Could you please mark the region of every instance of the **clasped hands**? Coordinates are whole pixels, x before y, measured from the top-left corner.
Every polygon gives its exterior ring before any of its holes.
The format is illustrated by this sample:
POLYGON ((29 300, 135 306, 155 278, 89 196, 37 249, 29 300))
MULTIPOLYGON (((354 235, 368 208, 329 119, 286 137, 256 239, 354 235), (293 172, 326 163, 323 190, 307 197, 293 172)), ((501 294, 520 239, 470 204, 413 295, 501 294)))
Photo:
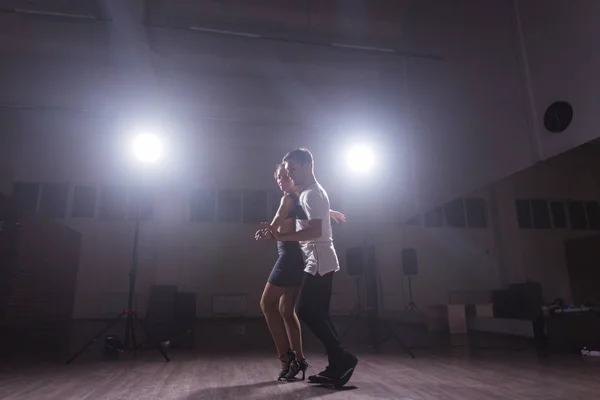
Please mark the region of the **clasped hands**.
POLYGON ((269 223, 265 222, 261 222, 261 227, 255 234, 255 240, 278 240, 280 236, 280 235, 276 228, 272 227, 269 223))

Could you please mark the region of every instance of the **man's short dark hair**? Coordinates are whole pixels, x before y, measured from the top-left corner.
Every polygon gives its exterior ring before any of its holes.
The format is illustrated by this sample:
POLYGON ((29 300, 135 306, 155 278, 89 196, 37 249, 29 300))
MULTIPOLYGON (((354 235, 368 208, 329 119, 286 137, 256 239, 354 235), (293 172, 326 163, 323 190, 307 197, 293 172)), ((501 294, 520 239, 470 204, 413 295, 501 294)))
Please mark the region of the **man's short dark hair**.
POLYGON ((290 160, 294 160, 298 162, 302 165, 309 164, 313 164, 314 160, 311 152, 306 148, 299 148, 290 152, 285 155, 282 161, 284 163, 290 160))

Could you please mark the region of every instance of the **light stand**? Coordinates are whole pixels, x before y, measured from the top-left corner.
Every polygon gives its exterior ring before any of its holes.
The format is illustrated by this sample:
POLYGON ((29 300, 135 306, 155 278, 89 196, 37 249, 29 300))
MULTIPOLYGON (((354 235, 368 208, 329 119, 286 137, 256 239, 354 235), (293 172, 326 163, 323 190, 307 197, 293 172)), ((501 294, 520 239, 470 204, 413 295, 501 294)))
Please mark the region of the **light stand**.
MULTIPOLYGON (((363 259, 367 304, 366 312, 367 316, 366 320, 369 338, 368 342, 369 346, 376 349, 389 340, 394 339, 399 346, 414 359, 414 355, 393 330, 392 325, 388 320, 384 319, 379 316, 379 304, 378 283, 376 271, 374 263, 375 255, 375 245, 369 245, 369 236, 373 234, 373 229, 369 229, 373 221, 378 217, 367 212, 363 214, 365 218, 362 225, 364 235, 363 242, 363 259), (387 332, 387 336, 383 338, 379 338, 379 327, 381 324, 385 325, 387 332)), ((352 148, 348 154, 348 160, 349 168, 357 174, 362 174, 370 170, 375 161, 375 157, 371 149, 363 144, 352 148)), ((359 298, 355 311, 356 315, 350 326, 346 329, 345 333, 360 319, 362 319, 362 309, 359 298)), ((370 197, 382 200, 385 196, 378 196, 372 192, 379 190, 368 190, 370 197)), ((377 185, 376 179, 372 178, 368 180, 371 185, 377 185)), ((367 210, 377 207, 371 204, 363 209, 367 210)), ((356 192, 351 196, 354 198, 360 197, 356 192)), ((358 279, 357 277, 357 294, 358 292, 358 279)), ((365 193, 363 184, 362 193, 365 193)))
POLYGON ((409 302, 406 306, 404 311, 407 312, 420 312, 416 304, 414 303, 412 295, 412 284, 411 286, 412 276, 408 274, 408 280, 409 298, 409 302))
MULTIPOLYGON (((150 335, 145 327, 138 317, 134 307, 134 302, 135 286, 137 274, 138 260, 138 247, 140 224, 140 200, 138 195, 136 207, 136 221, 134 235, 133 253, 131 267, 129 274, 129 282, 128 305, 126 309, 119 314, 116 318, 111 321, 102 329, 66 362, 67 366, 118 322, 124 317, 126 317, 126 324, 124 340, 124 344, 122 348, 116 349, 120 352, 137 350, 135 331, 135 322, 138 322, 144 331, 146 337, 152 340, 150 335)), ((156 348, 162 355, 167 362, 170 361, 160 344, 157 342, 156 348)))

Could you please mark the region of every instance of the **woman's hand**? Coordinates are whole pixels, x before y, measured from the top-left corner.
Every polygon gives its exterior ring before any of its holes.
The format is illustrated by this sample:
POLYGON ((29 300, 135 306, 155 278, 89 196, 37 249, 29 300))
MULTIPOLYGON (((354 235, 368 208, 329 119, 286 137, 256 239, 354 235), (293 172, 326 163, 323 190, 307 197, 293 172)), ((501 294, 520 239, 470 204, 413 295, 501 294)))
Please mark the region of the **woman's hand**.
POLYGON ((268 236, 269 234, 269 238, 272 239, 276 240, 280 240, 281 236, 280 232, 279 232, 278 228, 269 223, 263 222, 262 224, 261 222, 262 229, 266 230, 268 236))
POLYGON ((273 239, 272 235, 270 230, 266 228, 260 228, 255 234, 255 240, 259 241, 260 240, 268 240, 273 239))
POLYGON ((346 222, 346 218, 344 214, 340 212, 332 210, 330 210, 330 216, 333 221, 337 223, 341 223, 346 222))
POLYGON ((264 240, 268 240, 273 239, 273 238, 270 231, 267 229, 259 229, 255 234, 255 240, 259 241, 264 240))

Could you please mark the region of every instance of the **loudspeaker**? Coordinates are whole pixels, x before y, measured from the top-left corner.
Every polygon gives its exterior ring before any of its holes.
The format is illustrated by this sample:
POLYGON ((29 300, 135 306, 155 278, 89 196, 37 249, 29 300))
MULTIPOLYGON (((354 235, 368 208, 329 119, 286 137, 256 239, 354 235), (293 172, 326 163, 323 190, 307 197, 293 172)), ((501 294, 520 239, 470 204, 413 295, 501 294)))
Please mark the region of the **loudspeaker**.
POLYGON ((364 261, 365 263, 365 256, 362 247, 353 247, 346 250, 347 273, 352 276, 355 275, 363 275, 365 268, 364 261))
POLYGON ((401 252, 401 256, 403 271, 405 275, 418 275, 418 266, 417 253, 414 248, 404 248, 401 252))
POLYGON ((160 341, 169 339, 173 329, 173 323, 175 316, 175 302, 177 291, 177 286, 171 285, 156 285, 151 288, 145 321, 146 327, 150 334, 156 339, 160 341))
POLYGON ((174 315, 176 323, 185 327, 192 327, 195 320, 196 314, 196 294, 192 292, 178 292, 175 296, 175 306, 174 315))
POLYGON ((171 340, 171 347, 186 348, 190 348, 194 347, 194 329, 196 317, 196 293, 178 292, 175 297, 175 308, 174 313, 176 330, 172 339, 171 340))

